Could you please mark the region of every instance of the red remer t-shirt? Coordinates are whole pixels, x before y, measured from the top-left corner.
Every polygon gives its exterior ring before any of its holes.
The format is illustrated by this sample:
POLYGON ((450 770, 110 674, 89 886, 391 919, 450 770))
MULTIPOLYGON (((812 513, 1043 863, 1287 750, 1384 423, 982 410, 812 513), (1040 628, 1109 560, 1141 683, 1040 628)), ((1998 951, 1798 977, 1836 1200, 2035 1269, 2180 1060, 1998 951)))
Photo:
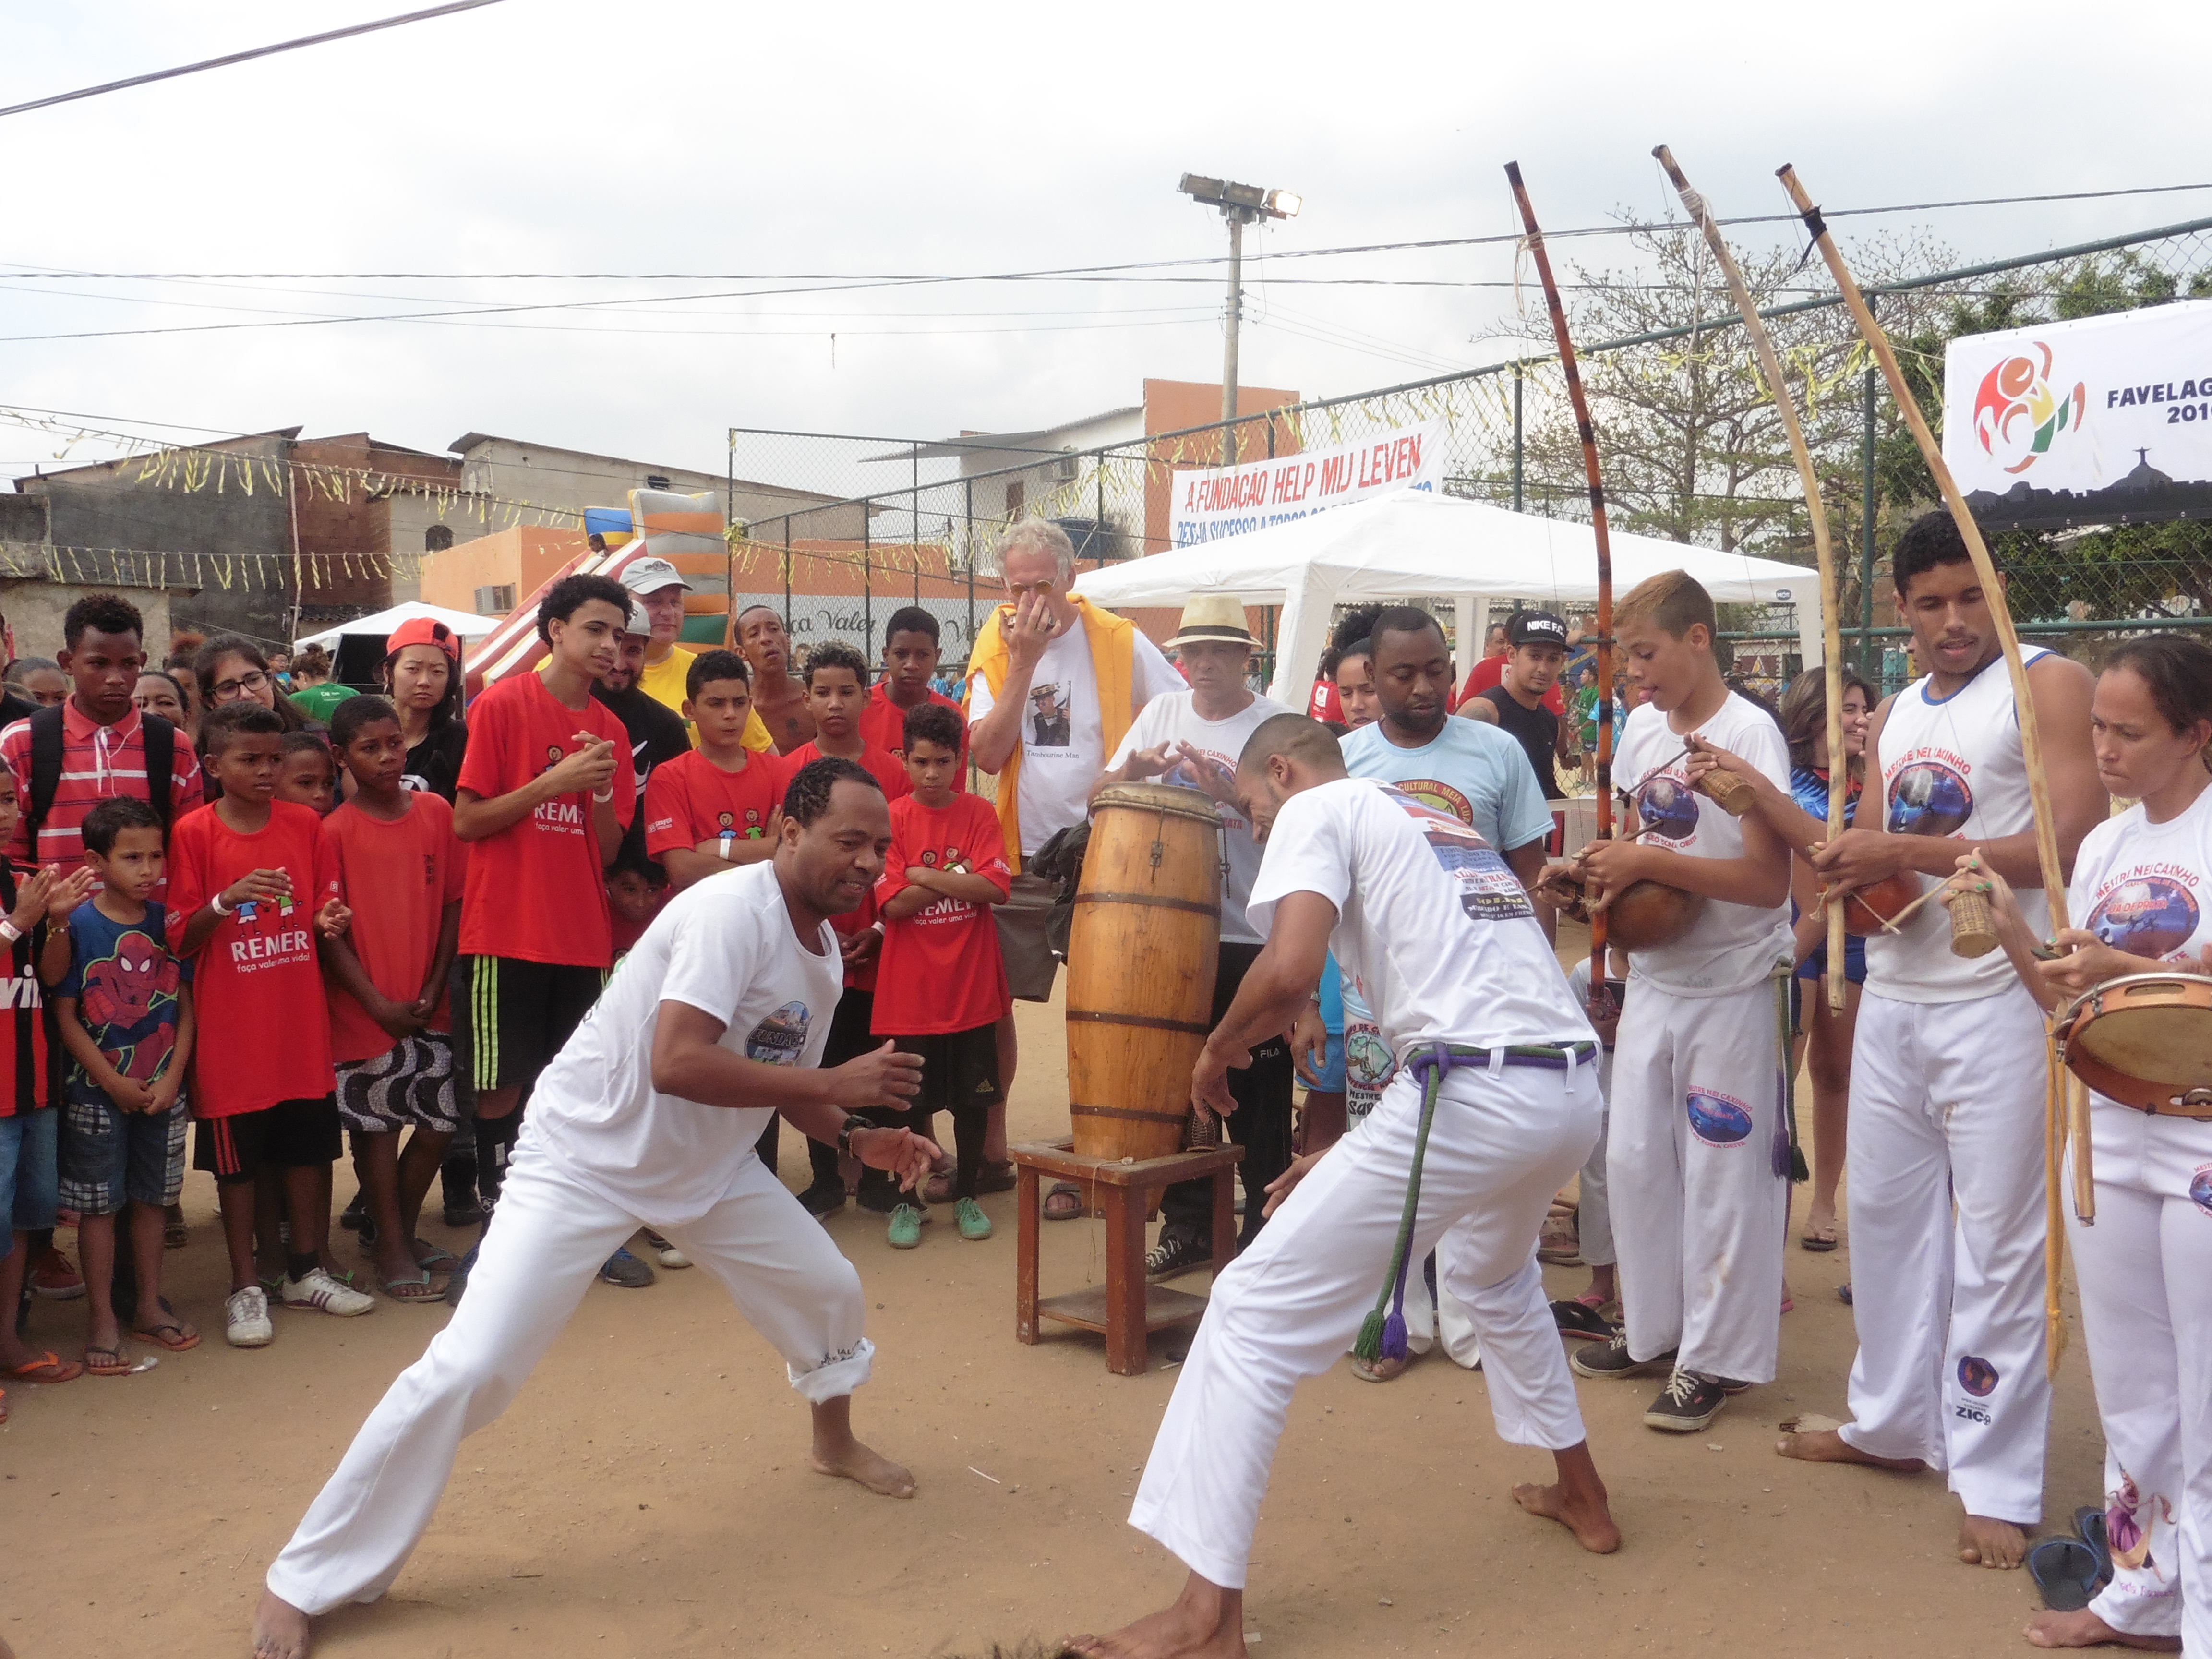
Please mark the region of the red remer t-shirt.
POLYGON ((647 854, 656 860, 675 849, 696 849, 699 842, 730 831, 741 840, 763 839, 774 810, 781 803, 791 763, 769 752, 747 752, 742 771, 727 772, 696 749, 653 769, 648 780, 645 800, 647 854))
MULTIPOLYGON (((324 820, 324 833, 336 849, 343 890, 359 898, 348 939, 377 990, 397 1002, 411 1003, 419 996, 435 954, 446 905, 462 898, 466 863, 463 844, 453 834, 451 805, 434 793, 406 792, 407 812, 395 822, 374 817, 350 801, 324 820)), ((333 1060, 340 1065, 364 1061, 390 1053, 397 1041, 332 979, 328 984, 333 1060)), ((447 993, 441 985, 428 1029, 442 1033, 450 1030, 447 993)))
MULTIPOLYGON (((612 962, 612 936, 602 858, 591 827, 591 792, 579 790, 540 804, 531 814, 495 836, 473 842, 468 862, 459 949, 463 954, 506 957, 548 963, 607 968, 612 962)), ((469 739, 457 787, 488 800, 515 792, 585 745, 574 735, 581 731, 617 744, 612 807, 618 823, 627 827, 636 809, 635 770, 619 761, 629 748, 625 729, 613 712, 592 698, 579 710, 561 704, 533 671, 499 683, 478 697, 468 710, 469 739)))
MULTIPOLYGON (((878 745, 902 764, 904 757, 904 722, 908 711, 890 701, 887 683, 878 683, 856 725, 865 742, 878 745)), ((947 708, 961 715, 959 755, 960 763, 951 785, 956 793, 965 793, 969 752, 969 735, 964 713, 959 703, 933 690, 927 693, 927 702, 947 708)))
POLYGON ((195 1044, 190 1097, 194 1117, 209 1120, 260 1110, 288 1100, 320 1098, 334 1090, 330 1022, 313 925, 314 915, 328 898, 343 895, 337 851, 313 809, 295 803, 273 800, 267 825, 251 836, 230 829, 211 805, 178 819, 172 834, 168 865, 172 950, 180 947, 185 925, 212 897, 256 869, 283 869, 290 879, 291 899, 244 905, 220 921, 193 957, 196 1018, 207 1040, 195 1044))
MULTIPOLYGON (((1012 1008, 994 920, 989 907, 939 896, 921 910, 885 924, 871 1029, 880 1036, 920 1036, 963 1031, 994 1024, 1012 1008)), ((876 894, 881 904, 909 885, 904 872, 909 866, 962 869, 987 878, 1004 896, 1011 888, 1011 875, 995 808, 975 796, 963 794, 941 811, 931 811, 910 795, 891 804, 892 843, 876 894)))
MULTIPOLYGON (((889 801, 894 801, 911 793, 911 783, 902 763, 886 750, 863 737, 863 753, 857 762, 877 780, 889 801)), ((825 757, 817 742, 810 742, 784 758, 787 787, 800 769, 815 760, 825 757)))

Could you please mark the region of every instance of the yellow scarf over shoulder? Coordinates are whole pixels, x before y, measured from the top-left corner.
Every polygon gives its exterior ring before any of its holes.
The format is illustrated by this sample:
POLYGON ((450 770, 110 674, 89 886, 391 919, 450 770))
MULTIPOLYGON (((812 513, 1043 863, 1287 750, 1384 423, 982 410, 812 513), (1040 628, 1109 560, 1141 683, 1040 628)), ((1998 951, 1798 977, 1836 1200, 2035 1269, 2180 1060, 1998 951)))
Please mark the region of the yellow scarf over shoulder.
MULTIPOLYGON (((1088 644, 1097 687, 1103 756, 1110 757, 1133 722, 1133 641, 1136 631, 1133 623, 1093 605, 1079 594, 1072 596, 1088 644)), ((1000 622, 1012 614, 1013 605, 1001 603, 980 629, 967 670, 969 680, 981 672, 995 703, 1000 700, 1009 665, 1008 650, 1000 622)), ((1018 817, 1019 772, 1023 750, 1018 740, 998 777, 997 809, 1009 862, 1020 871, 1022 842, 1018 817)))

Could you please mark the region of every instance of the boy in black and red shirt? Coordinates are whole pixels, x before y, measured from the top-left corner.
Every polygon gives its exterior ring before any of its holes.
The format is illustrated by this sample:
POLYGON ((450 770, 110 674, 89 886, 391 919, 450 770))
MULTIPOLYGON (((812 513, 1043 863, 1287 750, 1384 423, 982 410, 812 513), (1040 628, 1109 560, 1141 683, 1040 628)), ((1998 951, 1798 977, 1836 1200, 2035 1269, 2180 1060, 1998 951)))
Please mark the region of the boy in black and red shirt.
POLYGON ((698 746, 657 769, 648 780, 644 805, 646 853, 666 869, 670 888, 678 891, 731 867, 772 858, 780 835, 781 799, 793 763, 746 748, 742 739, 752 714, 749 670, 743 658, 725 649, 699 653, 688 670, 684 715, 693 723, 698 746))
MULTIPOLYGON (((957 710, 926 703, 906 714, 902 746, 913 793, 891 803, 892 843, 877 891, 884 932, 872 1012, 872 1032, 924 1057, 921 1091, 904 1124, 926 1137, 935 1110, 951 1113, 957 1141, 956 1213, 962 1238, 988 1238, 992 1228, 976 1200, 990 1109, 1003 1099, 994 1028, 1012 1006, 992 907, 1006 901, 1012 881, 995 808, 977 796, 955 792, 965 723, 957 710)), ((895 1249, 920 1243, 921 1212, 902 1203, 893 1211, 887 1237, 895 1249)))
POLYGON ((372 1310, 373 1299, 341 1284, 321 1266, 329 1223, 328 1171, 343 1151, 334 1089, 330 1023, 317 939, 345 932, 351 918, 341 899, 337 854, 313 808, 275 798, 286 731, 276 711, 246 699, 210 711, 202 724, 203 758, 224 790, 219 800, 179 820, 171 836, 168 909, 172 950, 192 962, 196 1012, 208 1039, 195 1047, 190 1099, 196 1124, 193 1167, 215 1175, 232 1273, 226 1334, 234 1346, 264 1346, 274 1338, 255 1259, 255 1182, 264 1168, 280 1171, 292 1225, 281 1293, 284 1304, 351 1316, 372 1310))

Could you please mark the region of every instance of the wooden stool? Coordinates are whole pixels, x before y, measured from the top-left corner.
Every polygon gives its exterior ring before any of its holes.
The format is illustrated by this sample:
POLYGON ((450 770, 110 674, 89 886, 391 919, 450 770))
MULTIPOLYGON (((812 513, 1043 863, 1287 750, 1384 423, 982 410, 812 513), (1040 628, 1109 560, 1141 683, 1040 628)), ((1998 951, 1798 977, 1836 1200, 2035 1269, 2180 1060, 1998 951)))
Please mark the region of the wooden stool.
POLYGON ((1232 1144, 1128 1163, 1075 1155, 1069 1138, 1048 1143, 1015 1144, 1009 1151, 1018 1171, 1017 1340, 1032 1346, 1039 1340, 1039 1320, 1050 1319, 1106 1335, 1109 1370, 1121 1376, 1142 1375, 1147 1368, 1150 1332, 1199 1319, 1207 1298, 1147 1283, 1145 1267, 1145 1221, 1160 1191, 1171 1183, 1204 1177, 1212 1180, 1212 1270, 1218 1274, 1237 1251, 1232 1182, 1244 1148, 1232 1144), (1106 1284, 1039 1300, 1040 1176, 1078 1184, 1088 1202, 1105 1213, 1109 1238, 1106 1284))

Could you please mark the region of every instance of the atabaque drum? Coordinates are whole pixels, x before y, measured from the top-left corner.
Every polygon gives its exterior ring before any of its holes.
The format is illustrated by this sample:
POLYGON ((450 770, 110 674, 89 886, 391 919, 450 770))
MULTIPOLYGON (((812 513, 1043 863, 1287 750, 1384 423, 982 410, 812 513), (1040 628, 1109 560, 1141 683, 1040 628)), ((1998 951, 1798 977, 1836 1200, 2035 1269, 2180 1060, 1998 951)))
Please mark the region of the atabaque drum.
POLYGON ((2212 1119, 2212 978, 2191 974, 2153 972, 2121 976, 2094 987, 2058 1014, 2057 1024, 2061 1058, 2088 1087, 2120 1103, 2153 1113, 2212 1119))
POLYGON ((1193 1069, 1209 1029, 1218 963, 1223 857, 1219 815, 1212 799, 1200 791, 1155 783, 1130 783, 1102 789, 1092 807, 1092 825, 1071 927, 1066 1001, 1068 1080, 1076 1154, 1139 1160, 1170 1155, 1183 1149, 1193 1069))

